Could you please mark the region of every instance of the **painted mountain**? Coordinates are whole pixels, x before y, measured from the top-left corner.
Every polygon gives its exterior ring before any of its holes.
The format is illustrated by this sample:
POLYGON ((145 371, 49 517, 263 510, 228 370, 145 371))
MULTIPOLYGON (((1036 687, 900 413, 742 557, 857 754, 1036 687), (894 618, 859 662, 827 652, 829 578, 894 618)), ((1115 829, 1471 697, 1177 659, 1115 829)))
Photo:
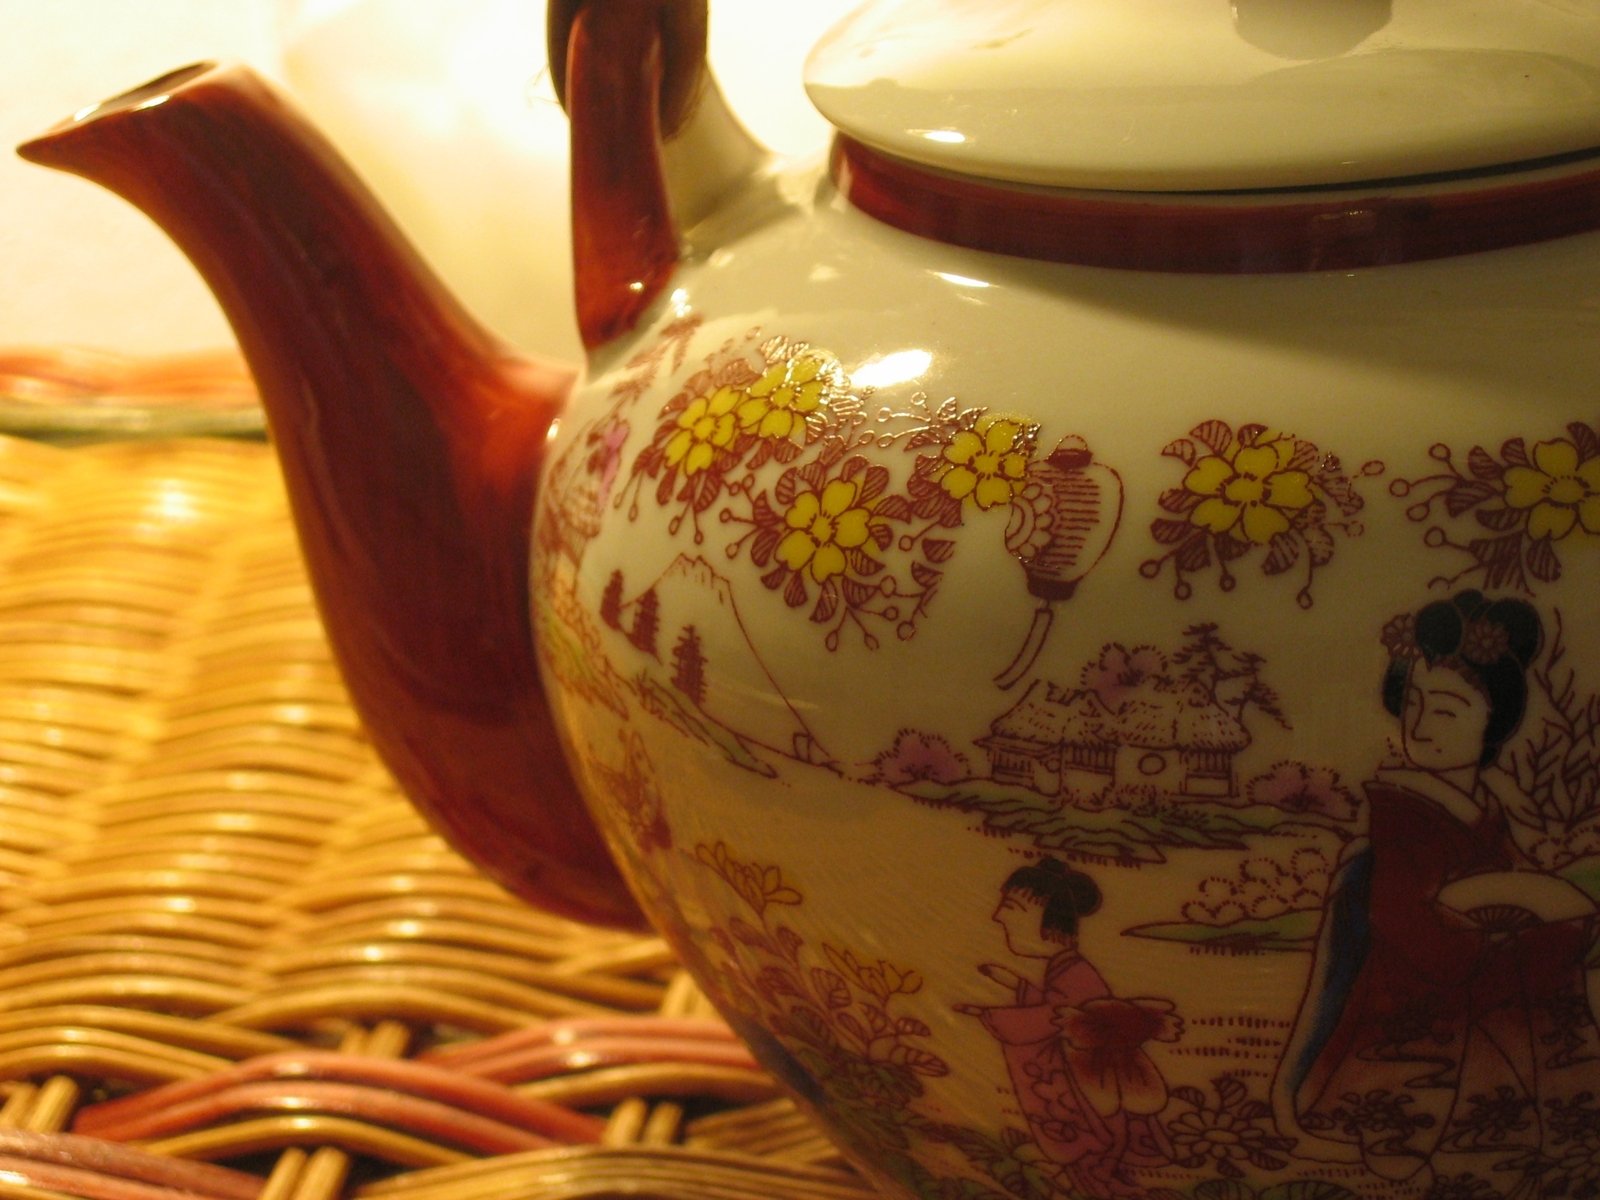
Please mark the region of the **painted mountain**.
POLYGON ((622 572, 614 573, 602 604, 602 619, 626 635, 637 655, 660 715, 671 721, 673 710, 682 710, 682 718, 710 722, 749 749, 760 748, 807 762, 826 763, 829 758, 804 720, 788 701, 748 637, 728 581, 704 557, 681 554, 651 584, 625 601, 621 598, 631 590, 622 572))

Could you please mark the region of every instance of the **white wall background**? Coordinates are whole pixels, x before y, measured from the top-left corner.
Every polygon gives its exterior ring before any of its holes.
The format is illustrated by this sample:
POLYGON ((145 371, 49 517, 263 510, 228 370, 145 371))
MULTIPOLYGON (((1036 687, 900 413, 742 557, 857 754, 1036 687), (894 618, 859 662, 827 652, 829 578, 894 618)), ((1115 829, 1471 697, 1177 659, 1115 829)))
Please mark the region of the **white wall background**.
MULTIPOLYGON (((184 260, 142 215, 87 182, 22 163, 10 149, 78 108, 198 58, 244 59, 283 82, 355 163, 434 264, 476 312, 502 335, 527 348, 574 357, 578 349, 569 314, 570 274, 565 227, 565 122, 544 81, 543 6, 538 0, 0 0, 0 341, 0 345, 85 345, 137 353, 162 353, 231 343, 220 314, 184 260)), ((712 64, 735 109, 761 139, 788 153, 820 150, 826 129, 807 103, 799 80, 804 54, 818 35, 859 0, 712 0, 712 64)))

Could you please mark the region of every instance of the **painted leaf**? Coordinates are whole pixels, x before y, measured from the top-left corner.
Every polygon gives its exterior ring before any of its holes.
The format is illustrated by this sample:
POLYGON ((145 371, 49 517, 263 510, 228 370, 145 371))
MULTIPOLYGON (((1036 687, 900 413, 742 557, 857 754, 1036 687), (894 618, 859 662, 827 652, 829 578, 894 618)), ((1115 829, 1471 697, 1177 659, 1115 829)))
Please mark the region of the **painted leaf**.
POLYGON ((1171 488, 1162 492, 1158 499, 1159 506, 1166 511, 1179 514, 1187 513, 1199 504, 1202 497, 1183 488, 1171 488))
POLYGON ((1580 459, 1587 460, 1600 454, 1600 438, 1590 426, 1581 422, 1575 422, 1567 425, 1567 431, 1579 452, 1580 459))
POLYGON ((1186 521, 1163 518, 1156 518, 1151 525, 1151 533, 1155 540, 1161 545, 1177 545, 1196 532, 1197 527, 1186 521))
POLYGON ((1512 533, 1495 538, 1475 539, 1468 544, 1469 553, 1484 567, 1484 583, 1487 588, 1492 589, 1518 585, 1521 571, 1521 533, 1512 533))
POLYGON ((858 1044, 865 1044, 870 1040, 865 1030, 857 1019, 850 1013, 841 1009, 835 1013, 835 1019, 841 1031, 849 1038, 858 1044))
POLYGON ((874 543, 881 550, 887 550, 892 543, 894 535, 887 525, 880 523, 874 523, 869 526, 869 530, 874 543))
POLYGON ((889 484, 889 472, 883 466, 875 465, 868 468, 859 493, 858 502, 864 505, 884 494, 889 484))
POLYGON ((778 527, 782 525, 782 518, 772 506, 764 490, 756 495, 752 503, 752 516, 756 525, 764 527, 778 527))
POLYGON ((730 932, 737 940, 748 946, 769 951, 774 949, 770 941, 761 931, 750 925, 741 918, 734 917, 729 925, 730 932))
MULTIPOLYGON (((1317 484, 1346 517, 1352 516, 1364 507, 1364 500, 1356 490, 1352 481, 1336 470, 1328 472, 1323 472, 1316 477, 1317 484)), ((1301 510, 1301 514, 1310 515, 1306 510, 1301 510)), ((1338 460, 1329 457, 1336 464, 1338 460)))
POLYGON ((896 494, 884 497, 878 504, 874 510, 874 515, 888 520, 901 521, 909 520, 912 515, 912 507, 910 502, 906 497, 896 494))
POLYGON ((868 604, 876 593, 874 588, 855 579, 848 577, 844 577, 839 581, 841 590, 845 603, 853 609, 860 609, 868 604))
POLYGON ((894 1028, 896 1035, 904 1037, 930 1037, 932 1032, 929 1026, 921 1020, 911 1017, 900 1017, 896 1022, 894 1028))
POLYGON ((1531 461, 1527 452, 1524 438, 1516 437, 1508 440, 1501 445, 1501 457, 1508 466, 1532 466, 1531 461))
POLYGON ((1248 1094, 1246 1085, 1236 1077, 1224 1074, 1213 1081, 1222 1108, 1226 1111, 1233 1110, 1246 1101, 1248 1094))
POLYGON ((782 472, 774 488, 774 497, 778 505, 787 510, 792 506, 798 493, 801 481, 797 469, 793 469, 782 472))
MULTIPOLYGON (((718 471, 708 470, 695 477, 692 501, 695 511, 703 512, 711 507, 722 493, 724 482, 722 475, 718 471)), ((718 463, 719 468, 724 464, 718 463)))
POLYGON ((776 590, 783 585, 789 574, 788 568, 780 564, 765 574, 761 578, 763 584, 770 589, 776 590))
POLYGON ((1526 557, 1528 571, 1535 579, 1545 583, 1553 582, 1561 576, 1561 565, 1550 539, 1537 539, 1529 546, 1526 557))
POLYGON ((785 601, 790 607, 799 607, 805 605, 807 598, 807 591, 800 572, 791 573, 783 593, 785 601))
POLYGON ((1262 572, 1268 575, 1274 575, 1282 573, 1293 567, 1300 557, 1303 541, 1297 532, 1287 532, 1275 535, 1268 544, 1268 551, 1262 565, 1262 572))
POLYGON ((776 444, 769 440, 764 439, 759 442, 755 451, 746 464, 748 469, 752 471, 757 470, 764 466, 774 455, 776 444))
POLYGON ((837 1046, 837 1038, 829 1022, 823 1014, 808 1006, 796 1006, 790 1010, 789 1016, 798 1035, 815 1044, 825 1046, 837 1046))
POLYGON ((1499 532, 1507 532, 1521 527, 1527 519, 1527 511, 1514 509, 1502 504, 1479 508, 1474 514, 1476 519, 1484 528, 1499 532))
POLYGON ((1174 441, 1165 446, 1161 452, 1163 456, 1176 458, 1191 466, 1196 462, 1198 456, 1193 442, 1186 438, 1174 441))
POLYGON ((813 988, 829 1009, 841 1009, 849 1006, 853 1000, 847 981, 835 971, 820 967, 813 967, 810 972, 813 988))
POLYGON ((1193 572, 1202 570, 1209 566, 1211 558, 1208 540, 1205 536, 1194 536, 1178 548, 1174 556, 1175 565, 1182 572, 1193 572))
POLYGON ((910 572, 914 580, 922 587, 929 590, 937 587, 942 578, 942 572, 917 560, 913 560, 910 565, 910 572))
POLYGON ((1195 1200, 1256 1200, 1254 1193, 1247 1185, 1231 1180, 1222 1180, 1214 1179, 1203 1182, 1195 1187, 1194 1192, 1195 1200))
POLYGON ((803 447, 797 443, 785 440, 774 444, 773 457, 779 462, 785 464, 791 463, 801 455, 803 447))
MULTIPOLYGON (((778 926, 774 935, 777 943, 785 958, 793 961, 804 944, 803 939, 788 926, 778 926)), ((792 903, 799 903, 800 899, 797 892, 796 897, 792 903)))
POLYGON ((942 1059, 923 1048, 900 1045, 895 1045, 888 1054, 889 1061, 905 1067, 917 1074, 932 1077, 941 1077, 949 1074, 950 1066, 942 1059))
POLYGON ((884 564, 861 549, 853 548, 845 552, 846 562, 849 569, 854 575, 869 578, 881 572, 884 568, 884 564))
MULTIPOLYGON (((1203 423, 1191 430, 1191 436, 1199 441, 1218 456, 1226 457, 1233 440, 1233 433, 1229 425, 1220 420, 1212 420, 1203 423)), ((1262 426, 1245 426, 1246 429, 1253 428, 1259 431, 1262 426)))
POLYGON ((954 552, 956 544, 953 540, 929 538, 924 540, 923 545, 924 552, 929 561, 936 563, 942 563, 948 560, 954 552))
POLYGON ((1225 563, 1235 561, 1248 555, 1254 547, 1253 543, 1241 539, 1230 537, 1219 537, 1214 539, 1213 545, 1217 555, 1218 560, 1225 563))
POLYGON ((1496 482, 1502 477, 1503 468, 1482 446, 1475 446, 1468 452, 1467 465, 1473 476, 1480 481, 1489 482, 1496 482))
POLYGON ((840 596, 838 587, 832 579, 819 586, 817 601, 810 615, 810 621, 817 623, 825 623, 831 619, 837 610, 840 596))
POLYGON ((1459 516, 1474 507, 1499 495, 1498 491, 1488 483, 1477 481, 1462 481, 1451 487, 1445 494, 1445 508, 1451 516, 1459 516))
POLYGON ((775 529, 763 529, 752 539, 751 556, 753 561, 760 567, 766 567, 771 560, 781 539, 781 533, 775 529))
POLYGON ((1314 566, 1321 566, 1332 560, 1335 550, 1335 542, 1331 532, 1321 525, 1314 525, 1300 531, 1308 553, 1310 563, 1314 566))
POLYGON ((779 996, 787 995, 805 999, 804 993, 800 988, 798 982, 791 973, 779 967, 769 966, 761 971, 757 977, 757 982, 763 993, 769 1000, 779 996))
MULTIPOLYGON (((1295 438, 1293 450, 1287 468, 1314 474, 1318 473, 1320 452, 1314 443, 1295 438)), ((1328 455, 1322 466, 1323 471, 1338 473, 1339 463, 1336 456, 1328 455)))

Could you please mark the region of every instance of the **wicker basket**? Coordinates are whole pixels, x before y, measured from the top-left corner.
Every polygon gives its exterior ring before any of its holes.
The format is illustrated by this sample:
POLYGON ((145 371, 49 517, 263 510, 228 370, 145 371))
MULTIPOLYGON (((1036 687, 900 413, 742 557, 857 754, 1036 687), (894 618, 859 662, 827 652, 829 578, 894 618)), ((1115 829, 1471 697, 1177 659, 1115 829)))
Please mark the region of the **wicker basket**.
MULTIPOLYGON (((274 461, 261 441, 161 436, 66 446, 0 435, 0 1196, 152 1200, 182 1195, 232 1200, 625 1196, 869 1200, 871 1193, 753 1063, 657 940, 595 931, 531 911, 480 877, 422 825, 371 754, 329 659, 292 538, 274 461)), ((255 427, 248 392, 225 357, 158 368, 93 355, 0 355, 1 427, 60 434, 255 427), (27 415, 66 395, 77 415, 66 425, 27 415), (118 394, 157 417, 131 422, 118 394)))

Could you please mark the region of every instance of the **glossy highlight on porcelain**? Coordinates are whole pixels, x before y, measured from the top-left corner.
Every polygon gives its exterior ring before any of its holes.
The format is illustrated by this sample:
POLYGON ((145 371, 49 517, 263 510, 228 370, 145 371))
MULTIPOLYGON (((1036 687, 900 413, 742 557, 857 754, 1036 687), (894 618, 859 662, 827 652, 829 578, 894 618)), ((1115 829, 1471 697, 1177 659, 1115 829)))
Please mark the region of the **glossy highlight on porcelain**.
MULTIPOLYGON (((1600 346, 1591 168, 1577 159, 1523 164, 1523 141, 1485 170, 1369 184, 1360 196, 1291 187, 1329 165, 1316 129, 1275 191, 1220 196, 1115 195, 1020 186, 900 159, 850 128, 826 166, 769 162, 728 121, 699 57, 696 13, 655 2, 562 4, 551 23, 574 123, 579 311, 591 357, 582 375, 506 355, 419 278, 377 218, 262 84, 230 72, 198 72, 164 99, 30 145, 28 154, 103 179, 161 216, 223 295, 267 397, 333 638, 376 742, 457 844, 541 901, 624 922, 631 903, 589 849, 604 843, 637 901, 751 1049, 890 1195, 946 1200, 1454 1200, 1586 1196, 1600 1185, 1600 629, 1591 618, 1600 572, 1600 346), (272 164, 239 225, 181 203, 209 178, 248 178, 272 164), (353 276, 354 294, 310 310, 300 272, 353 276), (211 171, 169 193, 168 154, 211 171), (596 829, 567 801, 557 744, 596 829)), ((1448 14, 1438 4, 1360 1, 1318 26, 1280 3, 1184 9, 1239 54, 1339 59, 1448 14)), ((874 28, 938 43, 1041 8, 946 2, 940 35, 879 9, 874 28)), ((1573 5, 1528 5, 1525 35, 1584 25, 1573 5)), ((1177 70, 1154 52, 1110 65, 1132 77, 1177 70)), ((1228 166, 1226 136, 1184 148, 1228 166)), ((1087 3, 1070 9, 1113 28, 1119 12, 1087 3)), ((989 68, 950 58, 928 68, 955 75, 989 68)), ((1563 121, 1526 116, 1559 147, 1563 121)))

